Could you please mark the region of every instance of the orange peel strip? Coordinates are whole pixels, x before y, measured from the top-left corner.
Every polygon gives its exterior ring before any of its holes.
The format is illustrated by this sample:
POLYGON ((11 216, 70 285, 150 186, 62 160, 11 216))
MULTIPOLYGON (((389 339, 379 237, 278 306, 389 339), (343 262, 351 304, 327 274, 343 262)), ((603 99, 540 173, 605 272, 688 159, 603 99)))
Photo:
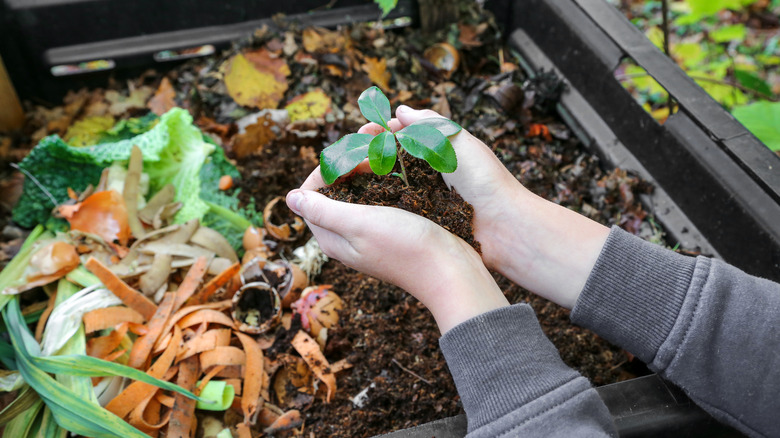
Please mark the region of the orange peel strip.
POLYGON ((86 334, 114 327, 121 323, 130 322, 139 324, 144 321, 144 317, 138 312, 132 308, 121 306, 110 307, 93 310, 84 314, 82 319, 84 324, 86 334))
POLYGON ((174 304, 174 311, 178 311, 185 302, 190 299, 196 291, 208 269, 209 261, 207 257, 203 256, 198 258, 189 270, 176 292, 176 300, 174 304))
POLYGON ((207 283, 194 295, 190 299, 188 304, 197 305, 207 302, 219 289, 230 281, 234 276, 240 272, 241 267, 239 263, 235 263, 213 278, 207 283))
POLYGON ((257 410, 263 382, 264 364, 264 357, 263 352, 258 344, 252 337, 240 332, 234 332, 242 344, 246 358, 246 362, 244 368, 242 398, 241 408, 244 415, 244 423, 249 424, 251 419, 257 410))
POLYGON ((168 334, 162 330, 172 311, 175 298, 174 293, 166 293, 159 305, 157 311, 149 321, 148 326, 148 333, 135 341, 132 348, 128 365, 129 366, 140 369, 146 364, 158 339, 164 333, 168 334))
MULTIPOLYGON (((157 387, 140 381, 135 381, 107 404, 105 408, 121 418, 125 418, 133 409, 152 396, 158 389, 157 387)), ((168 374, 182 340, 182 332, 178 327, 174 327, 174 336, 169 346, 165 351, 148 370, 146 374, 159 379, 168 374)))
POLYGON ((152 301, 141 293, 129 286, 108 268, 99 261, 91 256, 85 265, 88 270, 98 277, 103 284, 127 306, 135 310, 143 316, 146 321, 150 320, 155 314, 157 307, 152 301))
MULTIPOLYGON (((171 418, 167 428, 166 438, 188 438, 192 429, 195 413, 196 401, 186 397, 182 394, 176 393, 174 396, 174 404, 172 410, 171 418)), ((200 371, 199 366, 199 362, 197 357, 190 357, 179 364, 179 371, 177 379, 177 384, 185 389, 192 391, 194 388, 200 371)))
POLYGON ((201 369, 207 369, 213 366, 218 365, 232 366, 235 365, 244 365, 246 362, 246 353, 237 347, 228 346, 223 347, 218 347, 212 350, 199 354, 201 369))
POLYGON ((307 334, 300 329, 293 339, 292 344, 295 349, 302 357, 309 367, 322 382, 326 384, 327 390, 326 402, 329 403, 337 388, 336 379, 335 375, 332 371, 327 360, 322 353, 317 343, 307 334))

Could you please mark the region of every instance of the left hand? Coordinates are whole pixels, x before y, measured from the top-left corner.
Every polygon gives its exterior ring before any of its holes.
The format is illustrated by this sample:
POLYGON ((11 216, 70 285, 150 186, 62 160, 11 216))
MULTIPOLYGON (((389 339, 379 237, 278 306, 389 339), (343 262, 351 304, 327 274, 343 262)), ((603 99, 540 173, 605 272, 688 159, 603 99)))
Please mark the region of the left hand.
POLYGON ((442 333, 473 317, 509 304, 474 249, 464 241, 425 218, 396 208, 350 204, 330 199, 314 190, 325 185, 317 167, 300 189, 291 191, 287 196, 287 204, 296 213, 304 218, 326 254, 359 271, 401 287, 421 301, 432 313, 442 333))

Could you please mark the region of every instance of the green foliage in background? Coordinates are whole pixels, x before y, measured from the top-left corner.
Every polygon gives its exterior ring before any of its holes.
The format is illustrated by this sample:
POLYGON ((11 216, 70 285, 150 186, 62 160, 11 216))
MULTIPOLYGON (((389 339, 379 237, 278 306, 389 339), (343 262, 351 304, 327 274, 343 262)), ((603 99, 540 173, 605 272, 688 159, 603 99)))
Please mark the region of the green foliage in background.
MULTIPOLYGON (((777 94, 780 89, 780 82, 776 73, 780 64, 780 32, 756 31, 746 25, 750 15, 747 8, 758 0, 670 0, 670 55, 689 76, 775 152, 780 148, 780 133, 776 114, 780 111, 777 94)), ((666 91, 640 67, 631 64, 623 70, 624 85, 633 90, 638 100, 660 121, 668 116, 666 91)), ((662 28, 661 1, 632 1, 631 6, 632 20, 656 46, 663 49, 664 35, 662 28)), ((780 0, 774 0, 767 6, 769 14, 780 12, 780 0)))

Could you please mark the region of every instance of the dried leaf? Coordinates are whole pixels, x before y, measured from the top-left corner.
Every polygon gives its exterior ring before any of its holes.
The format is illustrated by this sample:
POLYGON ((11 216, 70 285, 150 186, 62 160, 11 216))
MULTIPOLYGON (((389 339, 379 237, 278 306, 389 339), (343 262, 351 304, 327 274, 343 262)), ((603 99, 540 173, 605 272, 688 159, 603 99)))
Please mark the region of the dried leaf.
POLYGON ((458 26, 460 34, 459 35, 459 41, 464 47, 469 48, 478 47, 483 45, 479 38, 488 28, 488 23, 482 23, 476 26, 468 25, 469 24, 459 23, 458 26))
POLYGON ((337 53, 343 51, 347 45, 347 41, 345 37, 341 32, 328 30, 323 28, 315 28, 311 27, 304 30, 302 34, 303 44, 304 50, 309 53, 337 53))
POLYGON ((290 75, 290 69, 284 59, 275 57, 267 50, 262 48, 257 51, 234 55, 226 64, 224 82, 230 96, 240 105, 259 108, 276 108, 283 97, 288 87, 286 77, 290 75))
POLYGON ((171 83, 167 77, 164 77, 161 82, 160 85, 152 98, 148 102, 147 106, 151 111, 160 116, 177 105, 174 100, 176 95, 171 83))
POLYGON ((385 91, 390 91, 389 83, 391 75, 387 70, 387 60, 383 58, 382 59, 369 57, 366 57, 365 62, 362 67, 371 81, 385 91))
POLYGON ((110 114, 117 116, 121 115, 130 110, 146 108, 146 103, 153 91, 152 88, 144 86, 131 90, 128 96, 124 96, 117 91, 113 90, 110 90, 105 93, 105 99, 110 103, 109 110, 110 114))
POLYGON ((273 129, 275 125, 270 114, 265 114, 254 124, 247 127, 245 134, 240 134, 234 137, 234 141, 232 147, 232 151, 238 159, 244 158, 270 144, 277 136, 273 129))
POLYGON ((288 111, 291 122, 295 122, 301 120, 322 118, 330 111, 331 101, 330 97, 320 89, 315 90, 298 96, 289 101, 285 108, 288 111))

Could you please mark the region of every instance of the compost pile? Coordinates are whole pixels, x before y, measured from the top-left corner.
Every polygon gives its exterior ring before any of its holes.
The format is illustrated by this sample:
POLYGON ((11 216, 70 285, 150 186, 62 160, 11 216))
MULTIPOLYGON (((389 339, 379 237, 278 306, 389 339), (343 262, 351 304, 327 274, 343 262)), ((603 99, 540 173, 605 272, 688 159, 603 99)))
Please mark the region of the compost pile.
MULTIPOLYGON (((0 250, 4 333, 0 343, 5 410, 0 415, 7 433, 22 437, 35 428, 55 431, 60 425, 88 437, 109 431, 130 437, 142 432, 154 436, 372 436, 463 412, 438 344, 439 333, 429 312, 405 292, 325 258, 301 220, 288 211, 280 197, 300 185, 317 164, 321 149, 364 124, 356 99, 371 84, 381 87, 393 104, 435 109, 488 143, 513 174, 535 193, 608 225, 616 224, 633 233, 659 241, 662 234, 637 200, 649 187, 622 170, 606 172, 551 111, 564 86, 551 73, 527 78, 501 42, 495 23, 472 2, 465 2, 457 22, 431 33, 365 24, 334 30, 280 24, 280 30, 261 29, 223 54, 192 60, 165 73, 152 72, 99 89, 71 92, 60 107, 28 106, 28 123, 21 136, 1 139, 3 161, 19 163, 20 172, 7 173, 2 183, 3 241, 0 250)), ((495 276, 511 302, 529 301, 565 361, 599 385, 634 377, 641 368, 628 354, 569 322, 567 312, 495 276)))

